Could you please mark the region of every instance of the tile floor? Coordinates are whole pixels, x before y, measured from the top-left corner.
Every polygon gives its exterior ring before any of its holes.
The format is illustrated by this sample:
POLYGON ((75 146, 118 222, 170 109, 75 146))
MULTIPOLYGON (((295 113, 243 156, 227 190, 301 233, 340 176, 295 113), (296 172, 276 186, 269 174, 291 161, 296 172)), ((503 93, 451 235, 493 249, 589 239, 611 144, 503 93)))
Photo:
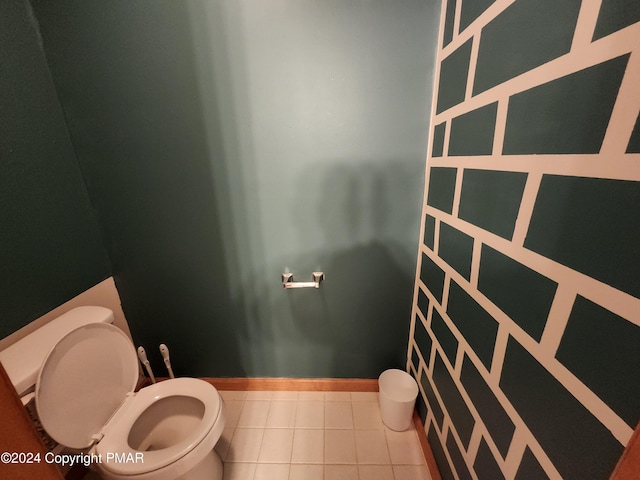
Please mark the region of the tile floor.
POLYGON ((221 391, 227 410, 226 428, 216 448, 225 463, 225 480, 430 480, 416 432, 413 428, 404 432, 394 432, 382 424, 376 393, 356 392, 249 392, 221 391))

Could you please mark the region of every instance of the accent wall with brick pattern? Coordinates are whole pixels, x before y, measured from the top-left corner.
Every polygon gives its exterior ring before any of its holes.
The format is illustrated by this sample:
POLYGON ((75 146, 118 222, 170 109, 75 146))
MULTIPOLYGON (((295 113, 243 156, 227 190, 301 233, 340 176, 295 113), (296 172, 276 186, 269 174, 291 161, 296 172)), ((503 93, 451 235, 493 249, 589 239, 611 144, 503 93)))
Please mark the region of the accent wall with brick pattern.
POLYGON ((443 1, 421 233, 407 365, 419 384, 418 408, 443 479, 506 480, 567 479, 596 480, 608 478, 640 418, 640 3, 635 0, 447 0, 443 1))

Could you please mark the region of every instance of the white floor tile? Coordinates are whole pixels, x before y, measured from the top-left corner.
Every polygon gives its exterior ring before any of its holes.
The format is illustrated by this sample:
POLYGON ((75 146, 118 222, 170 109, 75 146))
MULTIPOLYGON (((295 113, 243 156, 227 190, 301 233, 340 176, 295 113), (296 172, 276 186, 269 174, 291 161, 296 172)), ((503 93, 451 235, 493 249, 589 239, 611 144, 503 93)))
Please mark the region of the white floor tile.
POLYGON ((256 463, 224 463, 224 480, 253 480, 256 468, 256 463))
POLYGON ((392 467, 389 465, 358 465, 359 476, 359 480, 394 480, 394 477, 392 467))
POLYGON ((377 402, 378 400, 378 392, 351 392, 351 397, 352 401, 366 401, 377 402))
POLYGON ((355 429, 384 429, 384 427, 380 414, 379 406, 377 402, 359 401, 354 401, 352 404, 355 429))
POLYGON ((237 391, 217 390, 225 401, 235 400, 240 401, 244 400, 246 393, 245 391, 237 391))
POLYGON ((272 395, 272 400, 298 400, 298 396, 299 392, 297 391, 274 391, 272 395))
POLYGON ((324 430, 318 429, 295 429, 294 434, 291 463, 313 464, 322 464, 324 460, 324 430))
POLYGON ((354 430, 325 430, 325 464, 355 464, 357 461, 355 446, 354 430))
POLYGON ((234 430, 233 428, 225 428, 220 438, 214 448, 216 452, 217 452, 221 459, 225 459, 230 446, 231 441, 233 436, 234 430))
POLYGON ((255 474, 252 480, 289 480, 289 474, 290 466, 288 463, 284 464, 266 464, 258 463, 256 469, 255 474))
POLYGON ((226 407, 226 427, 215 449, 225 462, 224 480, 430 480, 419 441, 414 428, 404 432, 391 431, 382 424, 377 392, 277 392, 261 391, 247 392, 221 391, 226 407))
POLYGON ((388 429, 385 431, 392 464, 415 465, 425 465, 424 456, 415 430, 409 430, 401 432, 392 431, 388 429))
POLYGON ((290 480, 323 480, 324 474, 324 465, 292 464, 290 468, 290 480))
POLYGON ((299 392, 298 393, 298 400, 305 401, 324 401, 325 392, 319 391, 301 391, 299 392))
POLYGON ((352 401, 345 402, 339 401, 327 401, 324 405, 325 418, 324 419, 325 422, 324 427, 328 429, 353 429, 354 427, 352 409, 352 401))
POLYGON ((431 478, 426 467, 427 466, 406 466, 394 465, 393 468, 394 476, 395 480, 431 480, 431 478))
POLYGON ((247 391, 246 393, 245 400, 271 400, 273 393, 272 391, 247 391))
POLYGON ((244 428, 237 428, 234 433, 225 460, 227 462, 257 462, 263 438, 264 429, 244 428))
POLYGON ((294 429, 279 429, 265 429, 259 456, 257 461, 267 463, 290 463, 291 459, 294 429))
POLYGON ((320 401, 298 401, 296 414, 295 425, 296 428, 324 428, 324 402, 320 401))
POLYGON ((266 428, 293 428, 295 425, 295 418, 297 403, 298 402, 285 400, 272 400, 270 405, 266 423, 266 428))
POLYGON ((325 401, 351 401, 351 393, 349 392, 341 392, 335 391, 337 392, 325 392, 325 396, 324 397, 325 401))
POLYGON ((237 400, 225 400, 225 428, 234 428, 237 424, 244 402, 237 400))
POLYGON ((358 480, 358 471, 357 466, 353 465, 325 465, 324 470, 324 476, 325 480, 358 480))
POLYGON ((359 464, 390 464, 389 452, 387 447, 387 443, 384 431, 380 430, 356 430, 355 433, 357 460, 359 464))
POLYGON ((269 401, 259 400, 248 400, 244 402, 237 424, 237 427, 252 427, 256 428, 261 427, 265 427, 267 419, 270 403, 269 401))

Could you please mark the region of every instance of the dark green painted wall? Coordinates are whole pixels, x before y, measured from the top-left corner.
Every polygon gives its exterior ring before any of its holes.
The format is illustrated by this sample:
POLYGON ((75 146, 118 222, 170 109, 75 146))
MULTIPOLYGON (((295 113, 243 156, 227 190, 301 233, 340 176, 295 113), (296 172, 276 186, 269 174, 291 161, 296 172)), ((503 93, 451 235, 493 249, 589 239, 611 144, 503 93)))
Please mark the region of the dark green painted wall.
POLYGON ((7 336, 40 316, 110 276, 110 267, 81 175, 43 52, 40 47, 37 26, 27 1, 0 2, 0 338, 7 336))
POLYGON ((37 0, 32 3, 41 27, 46 55, 114 268, 114 276, 135 341, 154 353, 162 341, 169 345, 177 375, 242 376, 376 377, 384 368, 402 366, 405 361, 422 181, 439 3, 413 0, 394 2, 290 1, 277 5, 252 2, 194 1, 116 2, 78 1, 60 4, 37 0), (324 270, 327 279, 319 291, 284 291, 279 276, 288 267, 299 281, 308 280, 313 270, 324 270))

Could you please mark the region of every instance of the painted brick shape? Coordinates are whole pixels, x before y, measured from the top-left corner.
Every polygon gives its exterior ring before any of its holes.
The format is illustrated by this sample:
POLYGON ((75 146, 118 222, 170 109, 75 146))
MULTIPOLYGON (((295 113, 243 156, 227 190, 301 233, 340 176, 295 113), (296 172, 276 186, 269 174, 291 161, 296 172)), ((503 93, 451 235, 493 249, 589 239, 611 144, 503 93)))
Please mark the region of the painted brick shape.
POLYGON ((461 381, 465 389, 482 420, 503 457, 506 456, 508 450, 515 430, 515 426, 494 394, 471 361, 465 356, 463 363, 461 374, 461 381))
POLYGON ((458 341, 435 308, 433 309, 431 323, 430 327, 435 337, 442 348, 451 365, 454 365, 458 347, 458 341))
POLYGON ((538 342, 541 338, 557 287, 557 283, 511 258, 486 245, 482 245, 478 283, 478 289, 531 336, 538 342))
POLYGON ((623 0, 603 0, 594 33, 593 40, 601 38, 639 21, 640 21, 640 2, 633 0, 621 1, 623 0))
POLYGON ((450 430, 447 434, 446 445, 447 450, 450 456, 453 463, 454 469, 456 470, 459 480, 473 480, 460 450, 450 430))
POLYGON ((429 305, 429 299, 425 293, 420 289, 418 289, 418 296, 417 305, 420 311, 426 320, 427 316, 429 305))
POLYGON ((560 361, 623 418, 631 428, 635 428, 640 418, 640 327, 586 299, 578 295, 574 305, 563 337, 555 357, 560 361))
POLYGON ((529 448, 526 448, 514 480, 548 480, 549 478, 529 448))
POLYGON ((427 434, 427 439, 431 447, 440 474, 443 480, 456 480, 452 472, 447 459, 445 453, 434 428, 430 427, 427 434))
POLYGON ((451 280, 447 309, 447 313, 450 318, 486 368, 490 370, 498 327, 496 320, 487 312, 461 287, 455 282, 451 280))
POLYGON ((420 278, 425 285, 434 296, 438 302, 442 303, 442 297, 444 285, 445 275, 444 271, 425 254, 423 254, 421 268, 420 278))
POLYGON ((569 392, 560 383, 552 374, 543 367, 517 342, 510 337, 507 346, 500 383, 500 387, 545 451, 564 479, 606 479, 612 471, 623 450, 622 445, 614 438, 609 430, 601 423, 569 392), (578 427, 581 435, 575 435, 578 427))
POLYGON ((427 214, 425 218, 425 225, 423 238, 423 242, 430 250, 434 250, 435 226, 436 221, 435 218, 427 214))
POLYGON ((494 135, 498 103, 495 102, 464 114, 452 119, 448 155, 451 156, 467 156, 490 155, 493 149, 494 135))
POLYGON ((439 86, 437 100, 437 113, 440 113, 462 102, 465 98, 467 79, 467 74, 469 66, 472 44, 472 40, 469 40, 452 53, 440 63, 440 69, 439 86))
POLYGON ((416 400, 416 409, 421 420, 423 424, 426 420, 426 417, 428 412, 428 408, 422 396, 423 395, 418 395, 417 399, 416 400))
POLYGON ((453 168, 435 167, 430 169, 429 180, 429 193, 427 199, 427 204, 431 206, 447 213, 452 212, 456 181, 457 169, 453 168))
POLYGON ((541 182, 525 243, 525 247, 560 263, 640 298, 640 276, 637 269, 640 264, 640 223, 638 219, 638 206, 640 202, 640 182, 606 179, 545 175, 541 182), (558 205, 563 205, 560 212, 558 205))
POLYGON ((428 363, 431 351, 432 345, 432 340, 430 336, 427 332, 422 322, 419 318, 416 318, 414 337, 415 342, 423 357, 426 363, 428 363))
POLYGON ((419 370, 419 359, 418 352, 414 347, 412 350, 411 359, 411 363, 415 371, 418 372, 419 370))
POLYGON ((435 126, 434 129, 433 139, 432 146, 432 157, 441 157, 443 154, 444 141, 446 125, 444 122, 435 126))
POLYGON ((421 385, 427 398, 428 406, 430 408, 435 421, 439 428, 442 430, 444 417, 443 409, 440 403, 434 393, 433 387, 429 379, 423 370, 420 380, 421 385))
POLYGON ((488 8, 496 1, 494 0, 463 0, 461 5, 460 24, 460 31, 462 32, 488 8))
POLYGON ((512 238, 526 180, 527 174, 523 173, 486 170, 464 169, 459 212, 459 218, 509 240, 512 238))
POLYGON ((454 33, 454 24, 456 4, 456 0, 443 0, 446 5, 446 13, 444 25, 443 40, 443 47, 447 45, 452 41, 454 33))
POLYGON ((476 457, 473 468, 479 480, 504 480, 504 476, 497 463, 486 442, 483 437, 481 441, 476 457))
POLYGON ((441 221, 440 226, 439 251, 439 256, 452 267, 462 276, 469 281, 470 278, 473 247, 474 242, 473 238, 441 221))
POLYGON ((444 403, 446 409, 456 429, 464 448, 468 447, 475 421, 460 392, 443 361, 441 357, 436 353, 433 375, 435 385, 444 403))
POLYGON ((509 101, 503 151, 507 155, 532 154, 590 154, 599 153, 628 60, 628 54, 566 76, 512 96, 509 101))
POLYGON ((473 89, 475 95, 565 54, 569 52, 573 38, 573 27, 576 23, 581 2, 580 0, 517 0, 482 29, 473 89))

